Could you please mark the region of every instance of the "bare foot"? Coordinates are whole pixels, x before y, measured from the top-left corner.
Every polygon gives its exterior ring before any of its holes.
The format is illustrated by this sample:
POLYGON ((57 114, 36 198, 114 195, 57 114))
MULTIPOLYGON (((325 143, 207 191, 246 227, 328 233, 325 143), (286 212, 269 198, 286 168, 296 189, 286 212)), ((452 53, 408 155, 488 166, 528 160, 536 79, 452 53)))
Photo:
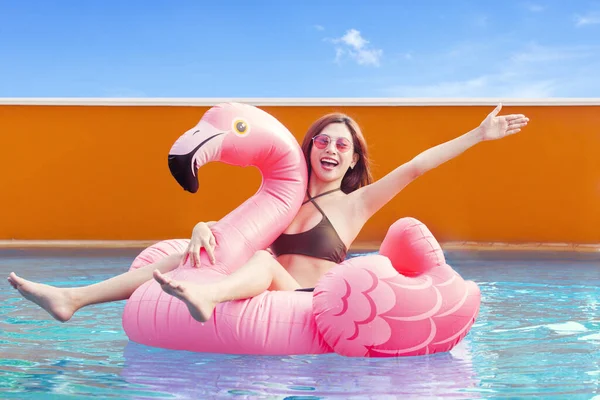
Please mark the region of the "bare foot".
POLYGON ((205 322, 210 318, 216 306, 216 302, 212 301, 207 294, 207 290, 204 286, 188 282, 179 282, 166 277, 156 269, 153 274, 154 278, 161 286, 163 291, 183 301, 186 305, 190 313, 194 319, 200 322, 205 322))
POLYGON ((24 298, 31 301, 39 306, 49 313, 52 317, 61 322, 65 322, 69 320, 76 310, 74 302, 67 289, 55 287, 30 281, 17 276, 13 271, 7 279, 13 288, 17 289, 24 298))

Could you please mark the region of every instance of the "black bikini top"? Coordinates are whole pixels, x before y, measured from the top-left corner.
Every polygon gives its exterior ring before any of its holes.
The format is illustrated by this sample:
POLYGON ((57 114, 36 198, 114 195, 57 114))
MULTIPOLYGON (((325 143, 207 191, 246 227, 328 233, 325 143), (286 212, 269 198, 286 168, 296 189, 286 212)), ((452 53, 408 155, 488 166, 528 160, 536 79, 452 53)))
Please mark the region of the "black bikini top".
POLYGON ((308 199, 303 205, 310 201, 319 211, 323 217, 319 223, 314 227, 307 231, 294 234, 282 234, 271 244, 271 249, 276 256, 287 254, 299 254, 340 263, 345 260, 347 249, 345 245, 337 233, 335 229, 323 211, 314 200, 317 198, 341 189, 337 188, 313 197, 307 192, 308 199))

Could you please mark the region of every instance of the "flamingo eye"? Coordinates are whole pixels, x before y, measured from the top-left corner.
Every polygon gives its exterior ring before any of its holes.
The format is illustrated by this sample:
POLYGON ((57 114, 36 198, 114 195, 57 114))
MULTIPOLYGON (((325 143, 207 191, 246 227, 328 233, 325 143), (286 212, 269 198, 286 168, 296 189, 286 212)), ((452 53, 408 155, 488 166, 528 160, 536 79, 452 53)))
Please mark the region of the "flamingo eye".
POLYGON ((233 131, 239 135, 244 135, 248 133, 249 129, 248 125, 245 120, 241 119, 236 119, 233 123, 233 131))

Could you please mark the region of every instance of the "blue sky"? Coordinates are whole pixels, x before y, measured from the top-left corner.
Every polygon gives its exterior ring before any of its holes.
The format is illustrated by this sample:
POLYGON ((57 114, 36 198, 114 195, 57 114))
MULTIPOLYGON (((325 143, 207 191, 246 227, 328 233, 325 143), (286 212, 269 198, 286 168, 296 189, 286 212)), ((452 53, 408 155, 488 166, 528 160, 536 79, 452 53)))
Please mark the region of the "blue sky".
POLYGON ((237 98, 288 97, 508 97, 513 98, 600 97, 600 1, 470 1, 334 0, 208 1, 68 0, 56 1, 0 0, 0 97, 233 97, 237 98))

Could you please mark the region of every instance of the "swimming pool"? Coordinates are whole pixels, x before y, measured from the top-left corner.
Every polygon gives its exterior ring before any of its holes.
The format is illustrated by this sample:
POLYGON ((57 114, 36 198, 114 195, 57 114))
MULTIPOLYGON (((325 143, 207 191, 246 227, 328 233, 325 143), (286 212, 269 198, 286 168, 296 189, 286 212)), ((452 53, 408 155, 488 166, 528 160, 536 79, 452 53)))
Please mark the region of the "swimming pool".
MULTIPOLYGON (((151 348, 129 342, 121 327, 121 313, 125 302, 92 306, 79 311, 66 325, 56 322, 35 306, 24 300, 5 282, 0 294, 0 396, 4 399, 80 399, 87 396, 115 399, 198 399, 219 397, 284 399, 371 398, 508 398, 534 396, 546 398, 600 399, 600 254, 538 253, 448 252, 446 256, 450 264, 464 277, 478 283, 482 291, 482 306, 478 320, 465 340, 451 352, 424 357, 388 359, 350 359, 335 355, 303 356, 238 356, 181 352, 151 348)), ((0 273, 4 278, 12 269, 26 278, 61 286, 89 284, 125 271, 139 250, 126 249, 114 250, 14 250, 0 250, 0 273)))

